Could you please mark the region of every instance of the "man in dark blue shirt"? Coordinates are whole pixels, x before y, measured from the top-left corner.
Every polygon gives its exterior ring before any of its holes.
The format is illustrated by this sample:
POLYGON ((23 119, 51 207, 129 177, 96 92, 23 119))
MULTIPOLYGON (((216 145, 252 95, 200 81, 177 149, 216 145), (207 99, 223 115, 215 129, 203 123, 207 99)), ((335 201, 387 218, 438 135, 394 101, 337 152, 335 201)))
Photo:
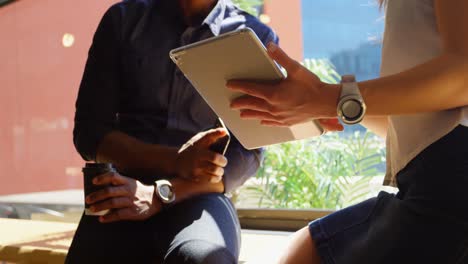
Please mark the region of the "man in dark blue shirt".
POLYGON ((277 42, 277 38, 273 31, 253 17, 235 7, 230 0, 129 0, 114 5, 105 14, 96 32, 89 54, 76 105, 74 140, 76 148, 85 160, 114 163, 119 173, 102 175, 96 184, 110 186, 87 197, 86 202, 96 211, 111 209, 109 214, 99 217, 83 216, 68 255, 66 263, 236 263, 239 255, 240 239, 240 230, 235 210, 224 194, 238 187, 256 172, 262 159, 262 150, 246 151, 234 137, 225 156, 209 151, 210 145, 226 133, 221 130, 211 130, 198 134, 200 139, 183 153, 177 153, 180 146, 195 135, 213 126, 218 118, 169 58, 169 50, 243 27, 251 27, 265 44, 272 41, 277 42), (172 184, 176 197, 175 204, 165 209, 158 196, 154 194, 154 181, 167 178, 172 184))

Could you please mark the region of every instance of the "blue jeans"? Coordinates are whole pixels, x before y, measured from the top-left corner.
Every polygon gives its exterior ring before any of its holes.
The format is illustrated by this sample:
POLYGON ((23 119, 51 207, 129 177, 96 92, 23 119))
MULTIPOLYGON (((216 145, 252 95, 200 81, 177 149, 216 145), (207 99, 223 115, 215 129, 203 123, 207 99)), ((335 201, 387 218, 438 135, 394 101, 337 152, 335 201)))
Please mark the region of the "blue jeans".
POLYGON ((397 195, 382 192, 378 196, 310 223, 309 228, 323 262, 327 264, 382 263, 428 263, 455 264, 468 263, 468 127, 459 126, 450 133, 427 148, 408 164, 397 176, 399 191, 397 195))
POLYGON ((98 222, 96 217, 83 216, 81 220, 71 246, 65 263, 78 263, 82 264, 97 263, 132 263, 199 264, 203 263, 230 264, 237 263, 240 245, 240 229, 236 212, 228 198, 221 194, 200 195, 176 205, 146 221, 138 222, 122 222, 107 224, 102 224, 98 222))

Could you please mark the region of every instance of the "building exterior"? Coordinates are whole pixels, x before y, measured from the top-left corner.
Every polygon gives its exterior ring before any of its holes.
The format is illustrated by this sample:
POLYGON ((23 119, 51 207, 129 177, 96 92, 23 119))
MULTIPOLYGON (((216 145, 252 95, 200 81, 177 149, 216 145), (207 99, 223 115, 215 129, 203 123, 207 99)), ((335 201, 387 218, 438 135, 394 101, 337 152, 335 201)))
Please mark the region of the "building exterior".
POLYGON ((322 58, 330 60, 336 68, 339 74, 355 74, 358 80, 364 80, 374 78, 379 75, 381 58, 381 41, 383 33, 384 23, 384 17, 383 10, 379 9, 377 0, 301 0, 302 5, 301 12, 304 49, 304 58, 322 58))
POLYGON ((291 57, 299 61, 306 59, 327 59, 335 66, 338 73, 343 75, 351 73, 355 74, 358 80, 365 80, 377 77, 379 73, 381 60, 381 40, 383 33, 384 22, 382 10, 378 8, 378 0, 291 0, 286 2, 279 0, 265 0, 265 12, 268 16, 269 25, 274 28, 280 37, 280 44, 288 53, 291 57))

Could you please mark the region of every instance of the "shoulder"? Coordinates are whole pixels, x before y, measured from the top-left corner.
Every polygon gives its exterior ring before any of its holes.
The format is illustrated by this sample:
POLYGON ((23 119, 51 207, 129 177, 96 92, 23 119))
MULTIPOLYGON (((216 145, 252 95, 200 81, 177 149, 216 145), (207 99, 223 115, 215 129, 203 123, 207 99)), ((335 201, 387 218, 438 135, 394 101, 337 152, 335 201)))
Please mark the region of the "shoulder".
POLYGON ((115 32, 120 35, 120 38, 124 38, 133 31, 134 27, 141 22, 145 18, 145 14, 149 14, 153 4, 156 0, 125 0, 114 4, 108 8, 102 19, 102 23, 108 25, 112 24, 115 32))
POLYGON ((278 41, 278 37, 273 29, 263 23, 256 17, 248 13, 234 5, 230 0, 226 0, 226 8, 225 21, 231 21, 231 23, 235 21, 237 25, 232 25, 230 30, 234 30, 238 28, 244 27, 248 27, 252 29, 263 43, 266 44, 273 41, 277 43, 278 41))
POLYGON ((122 18, 132 17, 136 16, 137 17, 142 15, 150 9, 150 8, 153 4, 155 0, 124 0, 114 4, 110 7, 106 13, 110 13, 113 16, 118 16, 122 18))

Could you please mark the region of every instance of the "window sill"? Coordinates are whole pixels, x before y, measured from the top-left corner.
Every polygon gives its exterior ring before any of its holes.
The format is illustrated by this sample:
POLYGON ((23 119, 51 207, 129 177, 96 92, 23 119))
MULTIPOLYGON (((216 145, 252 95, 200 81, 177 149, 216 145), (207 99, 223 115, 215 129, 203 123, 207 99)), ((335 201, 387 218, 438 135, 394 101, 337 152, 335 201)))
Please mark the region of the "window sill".
POLYGON ((264 230, 287 231, 296 231, 308 225, 308 223, 312 221, 330 214, 334 212, 333 210, 305 210, 283 209, 237 209, 238 214, 241 226, 244 229, 264 230))

